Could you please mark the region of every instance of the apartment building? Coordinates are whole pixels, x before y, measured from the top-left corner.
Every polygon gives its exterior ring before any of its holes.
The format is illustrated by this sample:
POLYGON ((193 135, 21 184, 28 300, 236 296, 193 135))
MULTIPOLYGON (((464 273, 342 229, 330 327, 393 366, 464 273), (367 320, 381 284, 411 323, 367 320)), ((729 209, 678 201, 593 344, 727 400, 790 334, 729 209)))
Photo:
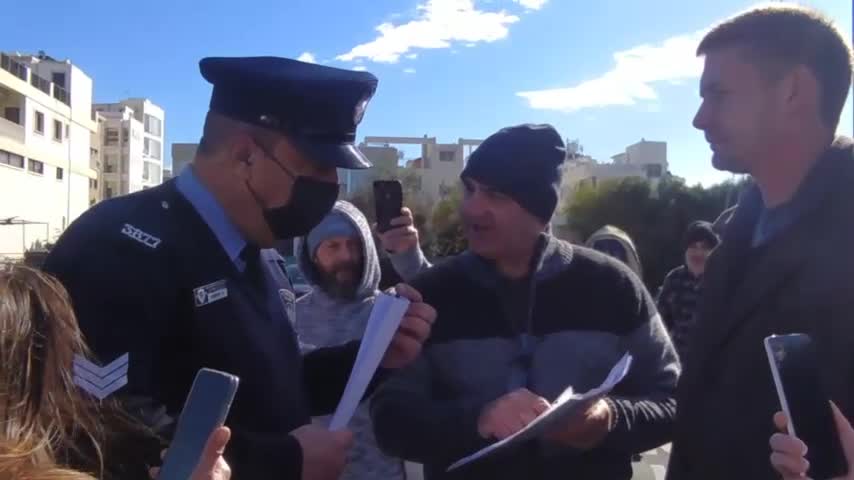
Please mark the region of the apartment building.
POLYGON ((444 198, 459 183, 459 176, 465 166, 465 162, 471 153, 482 141, 478 140, 459 138, 457 142, 445 144, 438 143, 436 137, 425 137, 367 137, 360 147, 364 152, 367 147, 394 148, 393 145, 415 145, 420 147, 421 155, 414 159, 407 161, 402 174, 413 174, 416 181, 415 190, 419 191, 423 201, 434 204, 444 198))
POLYGON ((581 185, 596 185, 602 181, 627 178, 643 178, 655 185, 669 174, 669 164, 667 160, 667 143, 662 141, 648 141, 642 138, 640 142, 630 145, 622 152, 611 157, 612 163, 601 163, 580 151, 577 142, 567 142, 567 157, 561 181, 560 202, 552 223, 555 233, 560 236, 568 236, 566 208, 570 205, 575 191, 581 185))
POLYGON ((103 196, 105 199, 140 191, 163 183, 164 155, 164 123, 165 117, 163 109, 147 99, 131 98, 115 103, 95 104, 93 109, 104 118, 103 140, 101 145, 103 168, 103 196))
POLYGON ((93 82, 82 70, 67 60, 56 60, 41 52, 36 55, 0 52, 0 257, 19 258, 36 244, 52 241, 91 204, 90 189, 98 175, 92 164, 91 140, 99 129, 92 113, 93 82))

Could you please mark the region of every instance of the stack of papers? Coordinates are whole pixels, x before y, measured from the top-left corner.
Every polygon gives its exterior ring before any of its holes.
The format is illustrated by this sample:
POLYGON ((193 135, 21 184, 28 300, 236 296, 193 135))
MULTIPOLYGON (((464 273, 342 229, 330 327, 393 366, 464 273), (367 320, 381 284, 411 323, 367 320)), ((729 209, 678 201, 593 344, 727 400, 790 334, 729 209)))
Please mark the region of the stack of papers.
POLYGON ((607 395, 627 374, 631 366, 632 356, 626 353, 622 358, 612 369, 601 385, 582 394, 574 394, 572 386, 567 387, 549 408, 523 429, 514 434, 456 462, 448 467, 448 471, 454 470, 467 464, 486 457, 500 451, 520 445, 529 440, 543 436, 562 424, 567 423, 573 416, 583 414, 590 405, 607 395))
POLYGON ((410 304, 408 300, 392 295, 381 293, 376 298, 354 365, 343 394, 329 425, 329 430, 333 431, 340 430, 346 427, 352 418, 368 387, 395 333, 398 329, 404 315, 410 304))

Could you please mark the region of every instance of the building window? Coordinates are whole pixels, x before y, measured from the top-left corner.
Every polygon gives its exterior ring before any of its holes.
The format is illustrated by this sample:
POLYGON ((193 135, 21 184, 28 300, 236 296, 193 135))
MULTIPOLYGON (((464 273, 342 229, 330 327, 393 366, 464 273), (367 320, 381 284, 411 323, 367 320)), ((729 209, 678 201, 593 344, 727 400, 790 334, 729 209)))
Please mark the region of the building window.
POLYGON ((663 173, 662 165, 656 164, 645 165, 646 172, 648 178, 661 178, 663 173))
POLYGON ((21 125, 20 114, 20 108, 16 107, 6 107, 4 111, 4 118, 9 121, 21 125))
POLYGON ((44 113, 37 111, 35 113, 35 124, 34 128, 35 132, 40 134, 44 134, 45 127, 44 123, 45 123, 44 113))
POLYGON ((145 132, 153 136, 162 137, 162 123, 160 119, 152 116, 147 113, 144 118, 144 126, 145 132))
POLYGON ((439 160, 445 162, 453 162, 455 158, 455 152, 451 151, 440 151, 439 156, 439 160))
POLYGON ((29 171, 35 173, 39 174, 43 174, 44 172, 44 166, 43 162, 32 159, 29 159, 29 171))
POLYGON ((0 164, 3 164, 23 169, 24 167, 24 157, 4 150, 0 150, 0 164))
POLYGON ((55 72, 53 73, 52 74, 52 82, 57 85, 58 85, 63 88, 66 88, 66 74, 63 72, 55 72))
POLYGON ((161 143, 156 140, 148 138, 144 138, 144 146, 143 155, 159 160, 161 159, 161 143))
POLYGON ((129 143, 129 130, 127 127, 123 127, 122 132, 122 140, 123 144, 125 144, 129 143))
POLYGON ((64 176, 64 170, 60 167, 56 167, 56 179, 59 180, 63 180, 64 176))
POLYGON ((110 146, 117 145, 119 140, 119 134, 118 129, 110 128, 105 129, 104 142, 104 146, 110 146))
POLYGON ((63 123, 57 119, 53 121, 54 126, 53 139, 58 142, 62 142, 63 136, 63 123))

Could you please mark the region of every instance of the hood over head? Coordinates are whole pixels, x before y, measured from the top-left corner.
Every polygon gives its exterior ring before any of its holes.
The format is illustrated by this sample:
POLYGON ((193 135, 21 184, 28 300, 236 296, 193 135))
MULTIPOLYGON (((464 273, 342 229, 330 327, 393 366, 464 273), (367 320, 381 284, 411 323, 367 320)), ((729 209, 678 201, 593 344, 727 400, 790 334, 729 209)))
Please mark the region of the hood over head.
POLYGON ((610 225, 606 225, 592 234, 585 244, 586 247, 606 253, 608 253, 608 243, 616 244, 621 247, 627 257, 622 260, 642 279, 642 266, 638 252, 630 236, 624 231, 616 227, 610 225))
MULTIPOLYGON (((360 300, 376 294, 380 280, 380 270, 378 256, 376 247, 371 229, 365 216, 351 203, 344 201, 337 201, 328 215, 338 215, 348 220, 360 237, 364 262, 364 266, 360 282, 357 288, 356 299, 360 300)), ((307 237, 302 237, 295 240, 294 250, 298 265, 309 284, 313 287, 315 296, 322 292, 318 285, 319 276, 314 263, 314 253, 309 246, 308 238, 312 237, 311 231, 307 237)))

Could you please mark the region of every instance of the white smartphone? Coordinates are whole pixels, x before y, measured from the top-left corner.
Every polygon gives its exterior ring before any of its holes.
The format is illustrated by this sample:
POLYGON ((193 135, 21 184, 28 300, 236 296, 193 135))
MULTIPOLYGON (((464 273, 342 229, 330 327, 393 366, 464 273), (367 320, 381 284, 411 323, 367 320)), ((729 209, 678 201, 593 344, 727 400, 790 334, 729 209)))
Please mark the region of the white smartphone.
POLYGON ((158 480, 188 480, 200 460, 208 439, 214 430, 224 424, 239 383, 238 377, 224 372, 203 368, 198 372, 179 418, 177 428, 159 473, 158 480))

